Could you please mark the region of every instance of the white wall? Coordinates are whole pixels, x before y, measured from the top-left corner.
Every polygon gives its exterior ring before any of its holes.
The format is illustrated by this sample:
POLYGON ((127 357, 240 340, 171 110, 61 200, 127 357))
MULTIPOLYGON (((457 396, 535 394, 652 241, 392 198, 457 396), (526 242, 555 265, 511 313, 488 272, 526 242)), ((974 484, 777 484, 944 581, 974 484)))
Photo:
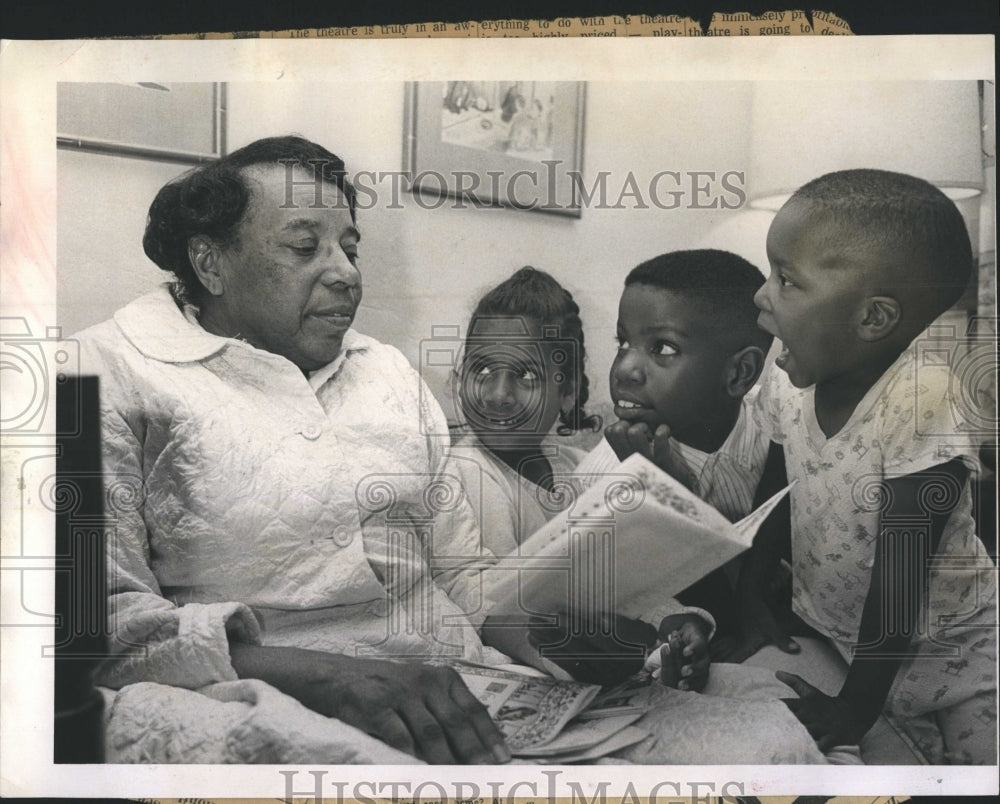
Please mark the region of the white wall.
MULTIPOLYGON (((626 273, 642 260, 668 250, 701 246, 708 231, 736 214, 713 210, 611 209, 585 208, 580 219, 533 212, 498 209, 422 209, 407 192, 400 195, 401 209, 389 209, 382 203, 359 214, 365 294, 356 327, 399 348, 417 366, 421 343, 435 325, 464 325, 477 296, 526 263, 551 272, 579 301, 586 330, 592 397, 601 408, 607 405, 607 370, 614 353, 613 335, 618 296, 626 273)), ((598 171, 609 171, 609 197, 614 203, 630 170, 644 189, 653 175, 664 170, 746 170, 750 85, 731 83, 589 83, 587 93, 583 178, 589 187, 598 171)), ((148 205, 159 186, 183 169, 176 166, 59 151, 59 316, 65 333, 99 321, 165 275, 144 259, 140 241, 148 205)), ((306 84, 277 82, 229 84, 228 145, 232 150, 262 136, 296 132, 319 142, 345 159, 349 171, 399 171, 402 165, 404 84, 400 83, 306 84)), ((427 376, 436 394, 447 396, 444 372, 427 376)))
POLYGON ((107 318, 117 309, 169 277, 146 257, 141 244, 148 208, 158 188, 187 168, 181 165, 63 150, 57 151, 58 190, 57 263, 58 268, 57 291, 58 323, 66 335, 107 318))
MULTIPOLYGON (((725 212, 702 210, 585 209, 579 219, 534 212, 499 209, 422 209, 408 193, 399 198, 404 209, 386 209, 385 203, 359 214, 365 296, 357 321, 358 328, 401 349, 417 366, 420 340, 429 336, 433 325, 465 325, 477 297, 526 263, 550 272, 572 291, 583 310, 593 399, 607 402, 607 370, 614 353, 613 337, 618 298, 624 277, 638 262, 667 250, 696 246, 707 230, 727 216, 725 212)), ((747 161, 747 128, 750 92, 746 84, 590 83, 587 88, 584 164, 585 185, 590 186, 597 171, 610 171, 609 196, 615 201, 630 170, 644 187, 661 170, 743 170, 747 161)), ((345 159, 349 170, 399 171, 403 154, 403 84, 287 85, 275 84, 230 84, 229 146, 233 149, 261 136, 295 131, 320 142, 345 159)), ((436 394, 445 396, 446 383, 441 374, 427 376, 436 394)))

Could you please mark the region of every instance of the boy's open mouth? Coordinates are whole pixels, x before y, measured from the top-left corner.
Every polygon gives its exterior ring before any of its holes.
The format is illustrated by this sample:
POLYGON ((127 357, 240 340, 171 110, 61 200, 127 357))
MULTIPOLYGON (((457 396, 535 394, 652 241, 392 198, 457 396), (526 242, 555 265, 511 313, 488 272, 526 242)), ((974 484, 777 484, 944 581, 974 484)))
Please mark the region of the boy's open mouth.
POLYGON ((776 339, 781 345, 781 349, 775 359, 775 365, 784 371, 790 359, 791 355, 788 347, 782 340, 776 329, 771 323, 770 316, 764 312, 761 312, 758 318, 758 327, 776 339))

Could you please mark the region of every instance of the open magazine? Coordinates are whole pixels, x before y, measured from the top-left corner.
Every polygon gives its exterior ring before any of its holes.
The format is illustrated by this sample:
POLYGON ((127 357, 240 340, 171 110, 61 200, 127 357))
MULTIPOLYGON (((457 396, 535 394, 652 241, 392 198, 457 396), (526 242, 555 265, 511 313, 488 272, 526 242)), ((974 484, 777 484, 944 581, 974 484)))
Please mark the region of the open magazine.
MULTIPOLYGON (((758 528, 791 487, 781 491, 744 519, 734 524, 644 457, 636 454, 624 461, 615 473, 597 476, 569 507, 522 543, 517 553, 505 558, 489 574, 489 596, 495 603, 490 613, 533 615, 583 611, 610 612, 640 618, 749 547, 758 528)), ((453 665, 475 696, 487 707, 516 757, 563 763, 595 759, 645 738, 646 732, 632 724, 644 714, 650 690, 648 673, 602 693, 595 685, 460 663, 453 665)))
POLYGON ((730 523, 723 515, 641 455, 632 454, 612 474, 598 475, 570 506, 523 542, 516 553, 503 559, 489 574, 489 596, 494 602, 493 613, 545 615, 561 611, 611 612, 638 619, 750 547, 757 529, 790 488, 784 489, 738 523, 730 523))

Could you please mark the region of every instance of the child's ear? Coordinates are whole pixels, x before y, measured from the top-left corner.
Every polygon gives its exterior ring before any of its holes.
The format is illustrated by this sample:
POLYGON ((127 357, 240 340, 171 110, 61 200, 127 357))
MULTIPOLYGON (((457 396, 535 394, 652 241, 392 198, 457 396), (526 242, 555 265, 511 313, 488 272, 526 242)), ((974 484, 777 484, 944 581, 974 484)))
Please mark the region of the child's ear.
POLYGON ((220 250, 210 238, 200 235, 188 239, 188 254, 189 260, 201 284, 214 296, 222 295, 224 287, 220 269, 220 250))
POLYGON ((874 296, 866 298, 863 317, 856 329, 857 333, 862 340, 872 342, 886 338, 895 330, 901 319, 901 306, 895 298, 888 296, 874 296))
POLYGON ((577 389, 575 381, 565 382, 560 389, 560 410, 567 414, 571 413, 576 402, 577 396, 577 389))
POLYGON ((748 346, 734 353, 727 361, 725 375, 726 392, 733 398, 742 398, 754 385, 762 372, 765 360, 765 352, 757 346, 748 346))

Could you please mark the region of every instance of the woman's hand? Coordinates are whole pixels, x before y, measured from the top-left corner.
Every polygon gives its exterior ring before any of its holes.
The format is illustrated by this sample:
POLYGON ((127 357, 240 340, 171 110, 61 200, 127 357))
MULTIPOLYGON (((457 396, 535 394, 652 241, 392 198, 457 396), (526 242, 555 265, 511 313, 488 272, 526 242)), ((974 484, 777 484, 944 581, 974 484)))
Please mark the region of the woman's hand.
POLYGON ((485 708, 468 690, 457 673, 449 668, 357 658, 297 648, 255 646, 233 642, 230 646, 231 662, 239 677, 264 680, 316 712, 342 721, 376 737, 391 746, 433 764, 483 764, 509 761, 511 757, 502 735, 485 708))
POLYGON ((876 720, 879 712, 863 712, 843 696, 829 697, 794 673, 776 671, 777 680, 789 685, 800 697, 782 700, 807 729, 821 751, 825 753, 837 746, 858 744, 876 720))
POLYGON ((668 686, 683 690, 701 691, 708 681, 710 664, 708 641, 708 626, 702 618, 692 614, 679 614, 665 617, 659 627, 659 638, 664 643, 660 648, 660 682, 668 686))

